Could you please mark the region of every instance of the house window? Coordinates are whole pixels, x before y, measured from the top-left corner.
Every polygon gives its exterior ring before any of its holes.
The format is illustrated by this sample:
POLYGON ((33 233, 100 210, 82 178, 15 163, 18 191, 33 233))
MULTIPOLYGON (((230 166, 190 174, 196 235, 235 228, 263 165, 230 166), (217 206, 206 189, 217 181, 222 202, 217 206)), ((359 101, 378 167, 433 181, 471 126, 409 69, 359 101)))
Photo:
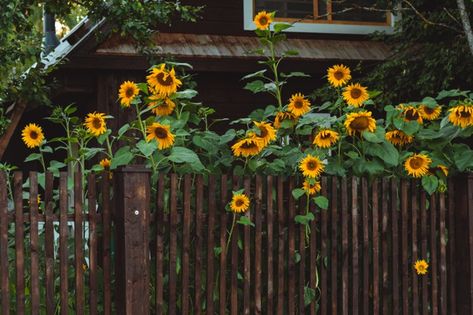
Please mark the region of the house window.
POLYGON ((249 30, 254 29, 252 21, 257 12, 264 10, 267 11, 276 11, 276 20, 284 22, 295 22, 294 27, 288 30, 295 32, 333 33, 348 34, 367 34, 377 31, 384 31, 389 33, 393 31, 394 16, 390 12, 386 12, 381 10, 367 10, 362 8, 372 7, 376 7, 377 0, 244 0, 245 29, 249 30))

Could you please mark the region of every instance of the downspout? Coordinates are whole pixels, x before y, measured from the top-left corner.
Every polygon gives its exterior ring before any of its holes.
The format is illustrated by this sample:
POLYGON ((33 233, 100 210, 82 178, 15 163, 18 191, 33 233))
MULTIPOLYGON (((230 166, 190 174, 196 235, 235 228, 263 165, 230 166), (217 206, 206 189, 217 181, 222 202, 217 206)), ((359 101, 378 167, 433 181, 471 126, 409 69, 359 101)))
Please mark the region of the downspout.
POLYGON ((42 49, 41 58, 44 58, 46 56, 58 46, 59 42, 58 38, 56 37, 55 20, 54 14, 50 13, 45 6, 43 9, 43 36, 42 49))

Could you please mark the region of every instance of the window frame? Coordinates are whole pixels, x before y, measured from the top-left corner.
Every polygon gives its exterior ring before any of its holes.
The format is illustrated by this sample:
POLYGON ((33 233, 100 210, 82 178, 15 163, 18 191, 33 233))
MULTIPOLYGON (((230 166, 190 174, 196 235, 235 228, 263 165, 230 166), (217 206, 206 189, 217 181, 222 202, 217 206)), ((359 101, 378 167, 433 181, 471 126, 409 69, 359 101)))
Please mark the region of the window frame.
MULTIPOLYGON (((383 31, 389 34, 394 33, 394 26, 396 18, 392 13, 388 14, 386 23, 378 22, 367 22, 345 21, 341 20, 337 21, 331 20, 306 20, 294 23, 293 27, 284 31, 291 32, 312 33, 335 34, 354 34, 361 35, 370 34, 376 31, 383 31)), ((253 19, 257 12, 255 12, 255 0, 243 0, 244 20, 244 30, 255 30, 256 28, 253 22, 253 19)), ((276 22, 292 22, 299 21, 299 19, 291 18, 277 18, 276 22)))

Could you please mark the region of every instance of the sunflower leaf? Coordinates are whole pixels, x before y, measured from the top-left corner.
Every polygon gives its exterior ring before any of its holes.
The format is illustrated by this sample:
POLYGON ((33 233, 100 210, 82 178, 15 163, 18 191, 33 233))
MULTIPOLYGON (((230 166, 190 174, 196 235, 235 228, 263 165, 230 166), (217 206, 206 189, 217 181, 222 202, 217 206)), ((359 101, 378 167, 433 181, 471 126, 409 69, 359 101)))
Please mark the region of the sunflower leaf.
POLYGON ((422 185, 426 192, 430 195, 431 195, 437 190, 439 183, 438 179, 436 176, 430 175, 428 176, 426 176, 422 177, 422 185))
POLYGON ((238 219, 237 223, 245 226, 250 226, 254 227, 255 226, 254 223, 251 222, 250 218, 247 218, 249 217, 242 215, 244 216, 241 216, 239 220, 238 219))
POLYGON ((430 97, 426 97, 422 100, 422 104, 430 108, 435 108, 437 106, 437 102, 434 98, 430 97))
POLYGON ((143 140, 139 141, 136 146, 145 157, 149 157, 150 156, 156 151, 157 147, 155 141, 149 142, 147 142, 143 140))
POLYGON ((305 194, 305 193, 304 189, 298 188, 292 190, 292 195, 294 198, 294 199, 298 200, 299 198, 305 194))
POLYGON ((38 160, 41 158, 41 154, 39 153, 33 153, 29 155, 24 161, 24 162, 28 162, 38 160))
POLYGON ((462 144, 454 144, 453 147, 453 158, 458 169, 458 170, 462 172, 469 168, 473 168, 473 150, 469 149, 468 145, 462 144))
POLYGON ((197 154, 193 151, 184 147, 173 147, 171 151, 171 153, 168 158, 171 161, 175 163, 187 163, 191 166, 193 170, 200 172, 204 170, 205 168, 201 161, 200 160, 197 154))
POLYGON ((305 215, 298 215, 294 218, 295 222, 300 224, 303 225, 307 225, 316 218, 312 215, 314 214, 310 212, 305 215))
POLYGON ((290 28, 292 27, 292 24, 286 23, 277 23, 273 25, 274 29, 274 32, 277 33, 290 28))
POLYGON ((318 197, 314 197, 313 200, 317 206, 325 210, 328 209, 329 204, 329 200, 324 196, 316 196, 318 197))

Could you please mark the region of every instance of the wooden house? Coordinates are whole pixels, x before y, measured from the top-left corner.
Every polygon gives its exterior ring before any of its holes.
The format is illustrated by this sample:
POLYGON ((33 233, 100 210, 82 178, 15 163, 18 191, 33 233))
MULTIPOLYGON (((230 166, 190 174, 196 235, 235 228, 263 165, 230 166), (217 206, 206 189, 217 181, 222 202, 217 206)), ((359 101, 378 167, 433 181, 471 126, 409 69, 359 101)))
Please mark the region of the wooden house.
MULTIPOLYGON (((165 26, 152 38, 157 47, 157 55, 192 64, 192 73, 197 84, 199 102, 216 109, 216 117, 239 117, 247 114, 255 108, 271 104, 271 100, 243 89, 245 82, 240 80, 244 75, 259 69, 259 56, 247 52, 258 47, 258 41, 254 34, 253 17, 260 10, 277 11, 278 20, 295 22, 295 26, 287 32, 288 40, 283 45, 299 51, 299 55, 291 57, 282 64, 282 70, 301 71, 311 75, 311 79, 295 80, 286 88, 286 99, 294 92, 309 93, 326 82, 324 78, 327 67, 336 63, 342 63, 353 66, 361 62, 366 66, 382 61, 389 56, 389 49, 384 43, 371 40, 369 34, 375 31, 392 32, 394 19, 391 15, 381 11, 370 11, 353 8, 354 1, 348 1, 338 4, 323 0, 234 0, 230 1, 212 0, 185 0, 188 4, 205 6, 201 20, 195 23, 176 22, 171 27, 165 26)), ((125 80, 143 81, 150 63, 131 41, 109 33, 106 20, 95 23, 85 19, 60 41, 60 45, 44 59, 47 64, 61 63, 50 76, 59 84, 52 94, 53 105, 77 104, 82 114, 93 111, 107 112, 117 118, 110 122, 112 128, 126 120, 130 112, 121 109, 117 102, 118 86, 125 80)), ((13 108, 13 124, 0 146, 3 151, 8 144, 3 160, 18 165, 29 152, 21 142, 21 130, 28 122, 38 122, 42 124, 48 137, 55 133, 54 127, 41 120, 50 110, 27 103, 24 107, 13 108)), ((377 1, 362 1, 365 7, 377 1)))

